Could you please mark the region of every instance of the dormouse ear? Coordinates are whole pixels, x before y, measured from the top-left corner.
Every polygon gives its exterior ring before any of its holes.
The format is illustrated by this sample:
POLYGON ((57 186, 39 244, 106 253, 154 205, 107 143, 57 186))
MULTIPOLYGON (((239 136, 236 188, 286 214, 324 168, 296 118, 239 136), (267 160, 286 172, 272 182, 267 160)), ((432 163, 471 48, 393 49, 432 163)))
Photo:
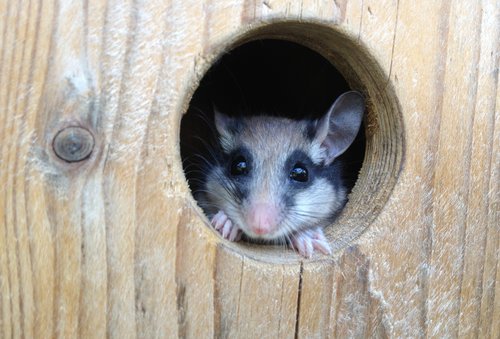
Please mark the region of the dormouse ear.
POLYGON ((214 121, 217 131, 221 136, 227 133, 229 133, 229 127, 228 127, 231 123, 231 119, 226 115, 220 112, 216 106, 214 104, 213 108, 214 114, 214 121))
POLYGON ((234 138, 234 133, 236 133, 239 125, 236 119, 230 117, 222 113, 218 110, 216 106, 213 106, 214 116, 214 121, 216 129, 220 136, 220 141, 221 145, 225 151, 229 151, 233 142, 234 138))
POLYGON ((343 94, 336 100, 329 110, 323 117, 319 119, 316 125, 316 129, 315 140, 317 140, 325 151, 325 164, 327 165, 332 163, 334 159, 344 153, 354 140, 359 130, 363 118, 364 110, 364 98, 359 92, 351 91, 343 94))

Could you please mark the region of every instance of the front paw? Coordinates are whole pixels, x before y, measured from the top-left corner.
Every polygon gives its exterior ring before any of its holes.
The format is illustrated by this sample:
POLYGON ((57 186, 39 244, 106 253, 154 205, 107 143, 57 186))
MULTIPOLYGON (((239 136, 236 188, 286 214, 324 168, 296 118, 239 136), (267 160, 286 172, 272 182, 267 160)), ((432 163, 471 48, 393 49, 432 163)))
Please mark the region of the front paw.
POLYGON ((300 231, 293 235, 291 243, 292 247, 299 252, 300 255, 307 258, 311 257, 315 250, 319 251, 326 255, 331 255, 331 248, 325 236, 321 227, 317 227, 317 228, 300 231))
POLYGON ((230 241, 238 241, 241 239, 242 233, 241 229, 230 220, 224 212, 221 210, 216 214, 215 214, 211 221, 212 226, 226 239, 230 241))

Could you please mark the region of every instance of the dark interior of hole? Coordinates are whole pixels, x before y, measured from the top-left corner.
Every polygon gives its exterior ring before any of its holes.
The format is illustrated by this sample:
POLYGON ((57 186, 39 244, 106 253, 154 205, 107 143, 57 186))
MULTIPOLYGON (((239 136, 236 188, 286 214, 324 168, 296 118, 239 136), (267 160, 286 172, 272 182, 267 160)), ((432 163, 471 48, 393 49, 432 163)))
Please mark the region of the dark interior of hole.
MULTIPOLYGON (((210 153, 217 149, 216 133, 213 124, 213 107, 226 114, 232 116, 262 114, 278 115, 298 119, 315 119, 326 113, 328 109, 339 95, 351 89, 344 78, 329 61, 311 49, 295 43, 279 40, 259 40, 244 44, 224 54, 209 70, 200 83, 181 122, 181 155, 186 176, 193 193, 202 187, 205 159, 211 158, 210 153)), ((364 158, 365 144, 364 127, 362 126, 354 143, 341 157, 344 164, 350 168, 346 172, 345 182, 350 191, 356 180, 364 158)))

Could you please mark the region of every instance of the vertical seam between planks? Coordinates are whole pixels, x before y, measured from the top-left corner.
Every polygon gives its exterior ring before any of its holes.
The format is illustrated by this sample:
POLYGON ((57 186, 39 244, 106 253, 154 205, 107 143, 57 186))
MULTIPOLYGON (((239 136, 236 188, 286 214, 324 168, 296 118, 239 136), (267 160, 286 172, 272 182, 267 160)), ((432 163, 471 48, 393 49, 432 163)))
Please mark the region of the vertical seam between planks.
POLYGON ((301 260, 300 265, 299 278, 297 294, 296 310, 296 317, 295 328, 294 339, 298 339, 299 335, 300 326, 299 321, 300 316, 300 312, 301 296, 302 292, 303 272, 303 260, 301 260))
POLYGON ((213 312, 212 316, 213 328, 213 333, 212 338, 222 338, 221 332, 222 334, 221 323, 222 323, 221 316, 221 312, 220 301, 221 299, 220 294, 220 290, 217 283, 218 279, 218 272, 220 264, 219 262, 219 258, 221 250, 220 246, 216 245, 215 247, 214 264, 211 279, 212 277, 212 288, 213 292, 212 305, 213 312))
POLYGON ((336 280, 336 287, 334 291, 335 295, 335 304, 336 302, 335 309, 335 319, 333 319, 334 325, 333 334, 333 338, 339 338, 338 332, 339 332, 338 322, 341 304, 341 296, 344 297, 341 293, 345 284, 345 274, 343 270, 345 267, 345 254, 343 254, 337 267, 339 271, 339 275, 336 280), (341 283, 340 285, 339 281, 342 277, 341 283))
MULTIPOLYGON (((183 284, 179 280, 179 274, 178 270, 180 266, 178 262, 180 260, 179 253, 179 238, 180 234, 179 229, 179 224, 182 219, 178 220, 176 225, 177 231, 175 235, 176 239, 175 244, 175 251, 176 255, 174 263, 175 263, 174 272, 175 278, 174 276, 175 287, 174 285, 175 291, 175 301, 177 314, 176 315, 177 329, 177 333, 176 337, 181 339, 182 327, 181 316, 182 314, 180 304, 180 287, 183 284)), ((184 216, 186 212, 184 208, 182 215, 184 216)))
POLYGON ((400 2, 401 1, 397 0, 396 9, 395 23, 394 25, 393 36, 391 52, 389 69, 389 73, 387 78, 386 87, 389 85, 391 76, 392 76, 393 63, 394 55, 396 40, 398 24, 399 12, 399 6, 400 2))

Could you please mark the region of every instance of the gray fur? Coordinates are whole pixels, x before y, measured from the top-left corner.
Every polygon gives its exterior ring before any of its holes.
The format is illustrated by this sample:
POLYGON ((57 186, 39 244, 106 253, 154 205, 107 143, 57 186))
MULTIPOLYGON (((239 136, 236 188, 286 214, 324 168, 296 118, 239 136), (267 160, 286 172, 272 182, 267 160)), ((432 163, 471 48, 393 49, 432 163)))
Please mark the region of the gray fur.
MULTIPOLYGON (((244 221, 250 202, 263 200, 271 202, 279 207, 282 222, 275 233, 256 238, 283 242, 290 240, 290 236, 298 231, 309 228, 328 225, 346 202, 346 192, 338 171, 332 161, 348 147, 357 133, 363 112, 351 113, 357 116, 345 120, 344 114, 342 123, 348 126, 347 138, 341 138, 340 142, 336 142, 332 135, 336 138, 342 134, 336 129, 343 127, 336 124, 335 103, 331 110, 315 124, 317 131, 316 135, 312 140, 308 134, 311 122, 307 120, 299 121, 283 118, 264 116, 254 116, 242 118, 231 118, 215 111, 215 125, 219 133, 222 150, 227 155, 243 147, 250 151, 252 158, 251 176, 245 182, 244 190, 248 194, 239 194, 235 188, 242 184, 229 176, 227 169, 229 164, 223 162, 215 165, 209 170, 203 195, 200 202, 210 218, 221 209, 248 236, 250 232, 244 221), (290 180, 286 174, 287 159, 296 151, 300 151, 307 155, 314 164, 322 168, 327 167, 338 174, 327 177, 321 176, 312 178, 306 189, 296 189, 290 199, 290 180), (325 141, 330 138, 329 145, 340 146, 333 150, 325 146, 325 141)), ((348 105, 353 97, 355 102, 361 96, 350 91, 346 101, 336 106, 347 110, 359 104, 348 105)))

